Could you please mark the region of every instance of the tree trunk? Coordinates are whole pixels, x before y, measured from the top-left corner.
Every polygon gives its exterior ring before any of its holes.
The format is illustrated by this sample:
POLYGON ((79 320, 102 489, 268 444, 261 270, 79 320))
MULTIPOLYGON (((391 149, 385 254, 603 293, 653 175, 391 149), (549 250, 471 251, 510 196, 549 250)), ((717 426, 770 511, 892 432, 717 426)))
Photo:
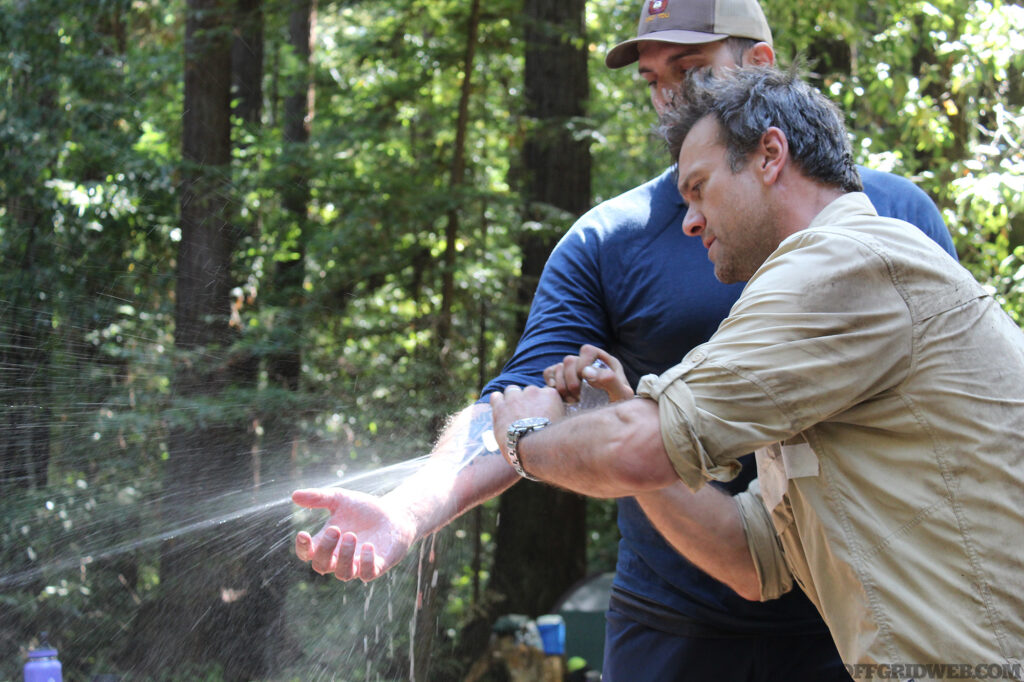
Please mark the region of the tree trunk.
MULTIPOLYGON (((463 79, 460 95, 456 125, 456 134, 449 183, 452 196, 457 199, 465 180, 465 151, 473 73, 480 18, 480 0, 472 0, 467 27, 467 34, 463 65, 463 79)), ((443 365, 451 346, 452 322, 452 309, 455 292, 454 280, 456 249, 456 243, 459 231, 459 214, 460 206, 455 205, 448 210, 445 237, 444 265, 442 275, 442 298, 441 313, 438 328, 438 344, 443 365)))
MULTIPOLYGON (((267 376, 271 385, 292 392, 300 391, 303 312, 306 301, 304 285, 306 258, 306 242, 309 236, 310 166, 308 143, 313 112, 313 84, 311 72, 312 37, 317 5, 314 0, 297 0, 290 5, 288 16, 289 45, 305 67, 290 83, 284 105, 283 133, 287 160, 281 171, 283 179, 281 195, 283 221, 274 229, 279 236, 277 248, 291 251, 288 258, 277 261, 271 273, 266 301, 274 310, 274 344, 266 359, 267 376)), ((268 630, 263 639, 265 646, 275 642, 281 650, 279 657, 293 654, 287 635, 284 605, 287 590, 298 578, 303 567, 292 555, 291 543, 279 541, 279 537, 268 534, 261 558, 264 599, 272 605, 279 618, 268 622, 268 630)), ((262 415, 264 433, 259 451, 262 477, 268 482, 288 480, 299 435, 294 410, 278 410, 262 415)), ((264 527, 272 527, 281 511, 278 507, 265 516, 264 527)))
MULTIPOLYGON (((52 275, 52 216, 55 201, 45 183, 55 165, 60 143, 52 135, 60 124, 53 79, 59 52, 53 25, 36 33, 37 43, 27 48, 10 47, 28 57, 28 62, 12 79, 7 110, 16 114, 12 119, 34 126, 36 138, 29 149, 18 149, 16 154, 4 154, 4 169, 0 184, 8 190, 3 205, 6 221, 0 221, 0 263, 4 267, 0 277, 3 318, 0 327, 0 498, 17 489, 37 489, 47 486, 50 453, 51 393, 49 368, 52 308, 49 297, 40 297, 52 275)), ((29 16, 31 8, 19 2, 16 13, 29 16)))
POLYGON ((259 126, 262 110, 263 91, 262 86, 264 58, 263 36, 264 28, 263 0, 236 0, 237 30, 233 39, 231 60, 234 95, 237 100, 234 113, 244 124, 254 129, 259 126))
POLYGON ((40 263, 40 254, 45 253, 48 230, 33 196, 8 197, 6 208, 14 237, 3 245, 4 259, 13 266, 4 279, 11 285, 6 291, 5 312, 0 331, 0 497, 5 497, 18 490, 41 489, 47 485, 50 454, 50 427, 52 417, 49 380, 50 352, 48 347, 50 311, 36 294, 45 278, 45 266, 40 263))
POLYGON ((585 104, 588 94, 586 42, 584 38, 585 0, 551 3, 544 0, 525 0, 526 33, 525 89, 527 115, 531 120, 531 130, 523 149, 525 220, 539 223, 548 229, 524 231, 519 240, 523 253, 522 277, 517 298, 524 308, 520 328, 525 324, 525 308, 532 298, 547 256, 570 222, 590 207, 591 195, 589 139, 576 139, 573 126, 585 113, 585 104))
POLYGON ((300 345, 300 313, 305 300, 304 282, 305 272, 305 242, 308 237, 308 207, 310 199, 310 166, 308 145, 313 109, 313 85, 311 77, 311 50, 312 28, 315 15, 315 3, 311 0, 297 0, 292 3, 288 18, 289 44, 305 68, 287 83, 283 121, 285 148, 282 172, 281 197, 285 221, 278 230, 277 250, 289 252, 276 263, 268 299, 275 308, 275 329, 282 333, 275 335, 274 349, 267 358, 268 377, 275 384, 292 391, 298 390, 301 368, 300 345))
MULTIPOLYGON (((232 25, 235 5, 229 0, 189 0, 186 10, 183 160, 181 191, 181 240, 178 252, 175 317, 175 363, 171 385, 177 406, 169 417, 168 460, 164 473, 164 522, 168 530, 212 520, 228 511, 217 503, 223 496, 253 487, 252 440, 246 420, 225 409, 224 391, 233 386, 252 387, 251 361, 233 356, 231 346, 238 333, 230 326, 233 253, 236 237, 230 218, 232 210, 230 118, 232 25)), ((268 643, 261 639, 265 623, 277 616, 262 603, 258 577, 247 552, 250 533, 267 531, 247 529, 239 521, 186 530, 165 541, 161 548, 161 601, 141 615, 139 626, 145 644, 143 670, 191 674, 191 664, 220 664, 226 680, 249 680, 263 672, 262 657, 253 655, 268 643)))
MULTIPOLYGON (((525 13, 527 18, 525 84, 528 113, 535 121, 523 151, 526 180, 526 219, 550 225, 554 214, 560 216, 556 223, 560 230, 523 231, 520 241, 523 253, 522 278, 519 296, 524 309, 530 301, 548 254, 568 224, 590 206, 590 158, 588 141, 574 138, 571 123, 583 114, 588 89, 584 32, 584 0, 551 3, 544 0, 526 0, 525 13)), ((586 499, 536 483, 521 482, 504 494, 500 501, 495 557, 490 587, 502 600, 492 614, 517 613, 536 616, 547 612, 563 592, 586 574, 586 499)))

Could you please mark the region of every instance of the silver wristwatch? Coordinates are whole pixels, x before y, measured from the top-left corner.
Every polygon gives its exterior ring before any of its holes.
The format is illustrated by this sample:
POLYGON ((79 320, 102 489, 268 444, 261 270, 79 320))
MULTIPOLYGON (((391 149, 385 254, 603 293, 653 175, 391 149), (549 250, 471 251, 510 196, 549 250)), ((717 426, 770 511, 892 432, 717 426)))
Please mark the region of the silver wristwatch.
POLYGON ((525 434, 542 429, 550 424, 550 420, 542 417, 531 417, 514 421, 508 427, 506 440, 509 461, 517 474, 524 478, 536 481, 540 480, 530 475, 524 470, 517 451, 519 441, 525 434))

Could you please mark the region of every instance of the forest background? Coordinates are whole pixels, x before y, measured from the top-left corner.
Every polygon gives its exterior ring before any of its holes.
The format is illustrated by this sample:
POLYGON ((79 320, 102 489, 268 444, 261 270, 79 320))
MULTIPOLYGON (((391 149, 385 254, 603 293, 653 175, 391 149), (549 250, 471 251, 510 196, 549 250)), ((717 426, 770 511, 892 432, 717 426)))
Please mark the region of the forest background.
MULTIPOLYGON (((503 613, 544 614, 577 579, 615 567, 614 505, 523 483, 420 544, 396 571, 368 586, 315 575, 291 554, 295 530, 319 528, 322 516, 293 509, 287 496, 294 487, 338 482, 370 492, 384 491, 419 462, 449 414, 471 402, 511 354, 545 255, 580 213, 658 173, 670 160, 649 132, 655 116, 636 70, 609 71, 601 61, 609 46, 635 33, 638 3, 607 0, 346 0, 0 0, 0 517, 0 680, 18 680, 26 650, 48 629, 71 681, 109 672, 130 679, 458 680, 483 650, 492 622, 503 613)), ((859 163, 913 178, 940 206, 962 261, 1019 322, 1024 311, 1024 10, 1020 3, 764 0, 781 62, 806 55, 816 84, 846 111, 859 163)))

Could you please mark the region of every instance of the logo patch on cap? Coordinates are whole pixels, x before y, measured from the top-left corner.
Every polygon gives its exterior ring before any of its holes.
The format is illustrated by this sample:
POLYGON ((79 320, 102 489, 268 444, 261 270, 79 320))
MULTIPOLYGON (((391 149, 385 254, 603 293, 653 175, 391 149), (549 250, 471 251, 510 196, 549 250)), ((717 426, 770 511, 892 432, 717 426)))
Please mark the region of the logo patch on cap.
POLYGON ((648 15, 655 15, 662 12, 666 10, 667 4, 667 0, 650 0, 648 8, 648 15))

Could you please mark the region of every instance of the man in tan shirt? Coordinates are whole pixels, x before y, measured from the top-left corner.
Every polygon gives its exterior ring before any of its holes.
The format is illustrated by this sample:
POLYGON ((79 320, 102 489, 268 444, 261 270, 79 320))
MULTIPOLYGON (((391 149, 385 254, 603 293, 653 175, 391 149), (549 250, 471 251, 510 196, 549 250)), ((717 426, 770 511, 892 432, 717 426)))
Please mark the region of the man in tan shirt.
MULTIPOLYGON (((529 387, 492 395, 495 433, 509 433, 502 454, 524 474, 592 496, 616 497, 664 488, 680 478, 692 492, 679 491, 676 518, 658 529, 693 562, 749 599, 772 599, 799 585, 821 611, 847 667, 857 677, 856 664, 883 664, 891 680, 961 675, 964 666, 991 679, 1020 678, 1024 642, 1024 336, 991 296, 919 231, 878 215, 861 189, 840 114, 823 96, 792 75, 762 68, 737 71, 735 77, 692 83, 662 128, 679 162, 679 189, 689 208, 681 229, 703 241, 720 280, 748 282, 729 316, 709 342, 692 350, 668 373, 643 378, 636 398, 566 420, 558 389, 529 387), (759 478, 746 493, 732 499, 704 483, 734 477, 739 456, 756 450, 759 478), (922 669, 923 664, 954 664, 962 667, 922 669)), ((546 373, 549 384, 571 394, 584 376, 619 398, 632 395, 615 359, 590 347, 546 373), (588 367, 594 356, 602 357, 613 370, 588 367)))

